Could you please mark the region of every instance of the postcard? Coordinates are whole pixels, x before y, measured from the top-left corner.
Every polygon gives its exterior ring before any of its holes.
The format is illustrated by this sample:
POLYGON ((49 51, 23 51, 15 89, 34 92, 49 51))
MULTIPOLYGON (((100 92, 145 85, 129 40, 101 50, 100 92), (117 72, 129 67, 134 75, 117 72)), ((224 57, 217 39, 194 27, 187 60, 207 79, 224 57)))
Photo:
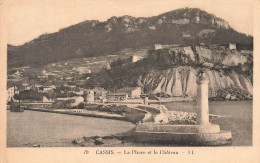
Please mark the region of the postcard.
POLYGON ((122 1, 114 0, 85 0, 62 1, 0 0, 1 76, 1 139, 0 162, 117 162, 232 162, 259 162, 259 123, 258 95, 259 85, 259 21, 260 1, 225 1, 197 0, 193 1, 167 0, 158 1, 154 0, 126 0, 122 1))

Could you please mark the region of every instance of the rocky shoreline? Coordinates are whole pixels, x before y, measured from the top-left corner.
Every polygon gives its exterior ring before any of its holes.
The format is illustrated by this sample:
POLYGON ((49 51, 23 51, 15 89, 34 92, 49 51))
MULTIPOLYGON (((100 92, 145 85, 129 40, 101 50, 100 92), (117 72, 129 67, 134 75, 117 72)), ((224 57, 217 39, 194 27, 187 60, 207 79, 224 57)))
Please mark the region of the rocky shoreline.
POLYGON ((229 87, 227 88, 218 90, 217 93, 218 94, 214 97, 209 98, 210 101, 239 101, 248 100, 252 100, 253 97, 248 91, 240 89, 236 87, 229 87))

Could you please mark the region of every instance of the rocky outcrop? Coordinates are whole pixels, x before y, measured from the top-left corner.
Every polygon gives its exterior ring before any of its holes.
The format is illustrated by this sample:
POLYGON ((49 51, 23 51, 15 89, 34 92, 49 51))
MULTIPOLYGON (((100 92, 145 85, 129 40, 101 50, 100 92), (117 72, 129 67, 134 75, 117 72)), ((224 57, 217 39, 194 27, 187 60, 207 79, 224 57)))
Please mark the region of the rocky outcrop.
POLYGON ((225 58, 222 63, 224 64, 222 65, 231 66, 238 66, 240 64, 242 65, 247 62, 247 57, 239 53, 238 53, 235 55, 231 53, 228 53, 225 57, 225 58))
POLYGON ((192 112, 175 111, 174 111, 169 111, 167 112, 169 119, 169 123, 172 124, 195 124, 196 122, 196 118, 197 114, 192 112))
POLYGON ((183 25, 186 24, 190 23, 190 20, 185 18, 183 19, 172 19, 172 23, 175 24, 183 25))
POLYGON ((233 66, 244 65, 245 63, 249 63, 252 62, 252 51, 246 54, 235 50, 230 50, 227 48, 223 46, 215 45, 210 45, 190 46, 172 45, 172 47, 169 45, 163 46, 165 45, 161 45, 159 50, 159 48, 155 50, 151 50, 149 54, 149 58, 155 61, 159 61, 163 62, 166 61, 170 61, 174 63, 178 63, 181 62, 187 64, 187 63, 202 64, 206 65, 206 67, 221 66, 224 68, 233 66))
MULTIPOLYGON (((173 97, 180 96, 187 97, 196 97, 197 92, 197 88, 196 77, 198 70, 188 66, 179 66, 181 67, 171 68, 167 70, 159 71, 154 71, 146 75, 141 81, 144 88, 148 87, 152 89, 146 89, 149 90, 153 90, 149 93, 157 94, 155 93, 163 93, 173 97)), ((235 87, 247 92, 251 95, 253 94, 253 88, 252 83, 249 78, 241 74, 239 74, 233 71, 229 74, 224 74, 220 72, 213 70, 207 70, 207 74, 209 78, 209 97, 214 97, 218 95, 218 91, 226 88, 235 87)))

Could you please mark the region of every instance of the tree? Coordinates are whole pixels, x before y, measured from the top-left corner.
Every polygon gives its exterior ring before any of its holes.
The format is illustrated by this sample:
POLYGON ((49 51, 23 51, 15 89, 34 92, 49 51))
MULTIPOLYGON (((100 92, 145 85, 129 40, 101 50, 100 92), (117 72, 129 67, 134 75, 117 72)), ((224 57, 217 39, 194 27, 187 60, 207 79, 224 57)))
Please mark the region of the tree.
POLYGON ((22 91, 18 94, 14 95, 14 99, 18 100, 22 100, 37 101, 41 101, 43 97, 43 93, 38 92, 34 90, 25 90, 23 91, 22 91))
POLYGON ((78 104, 77 108, 79 109, 83 109, 84 107, 84 103, 82 102, 78 104))

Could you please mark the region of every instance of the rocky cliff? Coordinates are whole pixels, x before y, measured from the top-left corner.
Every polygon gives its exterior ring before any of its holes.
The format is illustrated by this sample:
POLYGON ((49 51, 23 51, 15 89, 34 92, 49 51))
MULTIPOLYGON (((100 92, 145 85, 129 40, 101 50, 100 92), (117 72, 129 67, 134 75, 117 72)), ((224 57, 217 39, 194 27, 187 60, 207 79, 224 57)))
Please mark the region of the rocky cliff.
POLYGON ((194 46, 176 45, 172 45, 172 47, 163 48, 149 51, 148 57, 156 62, 169 62, 179 65, 177 64, 194 65, 200 65, 207 68, 213 68, 214 66, 218 66, 214 68, 228 68, 238 66, 245 66, 251 63, 252 63, 252 58, 253 54, 252 51, 238 51, 234 49, 230 50, 227 46, 228 45, 204 45, 194 46))
MULTIPOLYGON (((228 88, 235 88, 247 93, 246 97, 253 95, 252 76, 252 51, 247 51, 247 53, 235 50, 231 50, 227 47, 222 45, 202 45, 200 46, 176 46, 155 50, 151 50, 149 54, 149 58, 156 62, 163 63, 168 63, 171 68, 163 70, 155 70, 151 71, 140 79, 139 83, 146 89, 152 91, 154 94, 163 92, 165 94, 171 96, 182 96, 195 97, 197 93, 196 77, 199 70, 204 69, 209 77, 209 97, 214 97, 218 96, 220 92, 228 88)), ((235 93, 230 91, 225 93, 225 98, 230 98, 235 93)))
POLYGON ((191 45, 172 45, 162 49, 150 50, 148 54, 148 57, 135 63, 125 62, 117 66, 115 65, 112 69, 105 72, 102 72, 98 75, 92 78, 93 84, 100 81, 104 82, 99 84, 104 87, 111 86, 123 87, 134 86, 139 86, 143 88, 143 92, 155 94, 162 93, 167 96, 177 97, 178 96, 195 98, 197 91, 196 78, 199 70, 205 70, 209 79, 209 97, 223 97, 227 99, 250 99, 253 93, 253 85, 252 81, 253 71, 253 56, 252 51, 246 51, 230 50, 228 46, 218 45, 199 45, 195 46, 191 45), (93 80, 98 76, 99 76, 98 80, 93 80), (102 77, 105 77, 104 81, 102 77))
MULTIPOLYGON (((179 66, 181 67, 167 69, 162 71, 152 71, 145 76, 141 78, 141 82, 144 89, 151 90, 150 93, 156 94, 164 92, 163 93, 170 96, 178 96, 195 97, 197 93, 197 89, 196 78, 198 70, 188 66, 179 66)), ((251 95, 253 94, 253 88, 252 83, 249 78, 241 74, 239 74, 233 71, 227 75, 213 70, 207 70, 206 73, 209 78, 209 97, 217 97, 219 90, 227 88, 237 87, 247 92, 251 95)))

